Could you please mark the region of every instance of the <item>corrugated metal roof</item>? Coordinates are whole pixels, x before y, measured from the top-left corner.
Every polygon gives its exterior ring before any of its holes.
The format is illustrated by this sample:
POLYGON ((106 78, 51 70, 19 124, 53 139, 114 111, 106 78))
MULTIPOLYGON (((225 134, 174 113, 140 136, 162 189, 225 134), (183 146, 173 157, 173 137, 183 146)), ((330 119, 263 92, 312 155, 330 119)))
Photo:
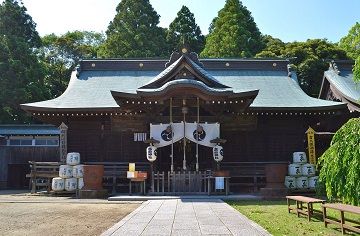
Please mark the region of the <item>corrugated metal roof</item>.
MULTIPOLYGON (((55 99, 41 102, 24 104, 23 109, 30 110, 52 109, 55 111, 61 109, 105 109, 118 108, 118 105, 112 96, 111 91, 130 93, 136 93, 137 89, 148 83, 161 73, 161 71, 109 71, 91 70, 80 72, 79 78, 76 77, 76 72, 73 73, 68 87, 64 94, 55 99)), ((260 90, 251 107, 253 108, 276 109, 287 109, 299 108, 308 109, 335 109, 345 105, 341 103, 323 100, 310 97, 303 92, 298 83, 288 76, 288 71, 246 70, 240 68, 236 69, 232 68, 228 70, 219 69, 215 70, 207 70, 216 80, 225 85, 230 87, 235 93, 254 90, 260 90)))
POLYGON ((0 125, 0 135, 6 136, 7 135, 59 135, 60 133, 59 129, 57 127, 49 125, 0 125))
POLYGON ((359 104, 360 104, 360 84, 356 84, 353 79, 353 75, 352 71, 346 70, 341 70, 340 74, 336 73, 333 69, 329 69, 329 70, 325 72, 325 76, 332 86, 335 86, 336 89, 342 93, 342 95, 352 102, 359 104))

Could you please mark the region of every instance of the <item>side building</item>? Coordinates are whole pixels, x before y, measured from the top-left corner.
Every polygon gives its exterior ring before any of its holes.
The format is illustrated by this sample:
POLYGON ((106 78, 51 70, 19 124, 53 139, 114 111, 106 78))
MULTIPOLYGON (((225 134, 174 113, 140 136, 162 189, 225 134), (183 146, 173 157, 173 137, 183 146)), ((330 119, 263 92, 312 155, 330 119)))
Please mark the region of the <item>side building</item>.
POLYGON ((0 125, 0 188, 23 188, 29 186, 29 180, 24 176, 29 173, 29 161, 59 161, 59 135, 60 133, 58 128, 52 125, 0 125))
POLYGON ((329 63, 329 70, 325 71, 321 88, 319 95, 319 98, 334 101, 340 101, 346 103, 351 113, 356 112, 350 116, 360 116, 360 84, 356 84, 354 80, 354 76, 352 70, 354 65, 354 61, 346 60, 337 60, 329 63))

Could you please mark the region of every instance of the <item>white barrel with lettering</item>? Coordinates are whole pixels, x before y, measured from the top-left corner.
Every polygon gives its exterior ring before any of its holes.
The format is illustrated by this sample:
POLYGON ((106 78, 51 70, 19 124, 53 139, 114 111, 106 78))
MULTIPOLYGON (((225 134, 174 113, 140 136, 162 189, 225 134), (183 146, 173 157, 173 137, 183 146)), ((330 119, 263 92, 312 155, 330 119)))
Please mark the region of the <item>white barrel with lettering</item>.
POLYGON ((52 190, 55 191, 63 191, 65 188, 65 179, 58 177, 54 178, 52 180, 52 190))
POLYGON ((301 167, 302 176, 303 175, 310 176, 314 176, 315 174, 315 165, 307 163, 305 165, 304 163, 301 167))
POLYGON ((295 189, 296 187, 296 178, 293 176, 286 176, 285 179, 285 184, 286 188, 291 189, 295 189))
POLYGON ((67 178, 69 179, 65 179, 65 190, 68 191, 75 191, 77 188, 77 179, 75 178, 67 178))
POLYGON ((73 177, 77 178, 81 178, 83 177, 84 169, 83 165, 75 165, 77 166, 73 166, 73 174, 72 172, 73 177))
POLYGON ((293 163, 307 163, 307 157, 305 152, 294 152, 293 155, 293 163))
POLYGON ((320 176, 311 176, 313 177, 309 177, 308 180, 308 187, 311 189, 315 189, 317 185, 319 177, 320 176))
POLYGON ((296 188, 299 189, 304 189, 308 188, 308 177, 306 176, 299 176, 301 177, 296 177, 296 188))
POLYGON ((74 152, 69 153, 67 154, 66 163, 68 165, 73 165, 71 166, 78 165, 80 162, 80 153, 74 152))
POLYGON ((60 165, 59 170, 59 177, 64 178, 71 178, 73 173, 73 170, 72 166, 68 165, 60 165))
POLYGON ((291 176, 300 176, 302 174, 301 169, 301 164, 289 164, 288 169, 288 174, 291 176))
POLYGON ((77 187, 78 189, 82 189, 84 186, 84 182, 83 178, 78 178, 77 180, 78 182, 77 187))

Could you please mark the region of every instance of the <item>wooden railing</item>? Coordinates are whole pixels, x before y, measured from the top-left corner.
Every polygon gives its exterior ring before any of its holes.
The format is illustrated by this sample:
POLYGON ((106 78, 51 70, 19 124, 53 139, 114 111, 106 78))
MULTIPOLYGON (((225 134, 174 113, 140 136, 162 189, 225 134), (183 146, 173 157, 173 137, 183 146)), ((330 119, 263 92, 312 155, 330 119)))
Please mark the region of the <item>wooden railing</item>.
POLYGON ((165 194, 203 194, 208 193, 208 177, 212 175, 211 171, 198 171, 200 172, 192 171, 178 171, 174 172, 153 172, 151 182, 151 187, 150 194, 160 194, 164 195, 165 194))
POLYGON ((266 164, 283 164, 288 162, 221 162, 221 170, 229 170, 231 178, 230 185, 231 189, 238 189, 243 187, 252 188, 253 192, 257 192, 260 187, 264 187, 266 184, 266 179, 265 168, 266 164))
POLYGON ((60 163, 58 162, 37 162, 29 161, 30 167, 30 173, 25 176, 30 179, 31 189, 31 193, 35 193, 38 188, 45 187, 46 190, 49 191, 51 190, 51 182, 52 178, 60 176, 59 175, 59 169, 60 163))

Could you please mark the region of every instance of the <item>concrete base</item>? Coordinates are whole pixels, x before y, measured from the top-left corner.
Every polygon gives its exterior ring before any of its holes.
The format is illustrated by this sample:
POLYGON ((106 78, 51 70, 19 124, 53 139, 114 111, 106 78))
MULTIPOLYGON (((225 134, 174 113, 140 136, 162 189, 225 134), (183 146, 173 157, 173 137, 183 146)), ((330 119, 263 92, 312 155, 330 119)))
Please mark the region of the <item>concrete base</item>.
POLYGON ((83 199, 103 199, 107 198, 108 194, 108 191, 103 189, 104 190, 78 190, 77 194, 78 198, 83 199))
POLYGON ((260 190, 260 194, 262 197, 262 198, 267 200, 274 199, 280 199, 285 198, 285 196, 289 193, 287 188, 283 187, 270 187, 272 188, 267 187, 265 188, 261 188, 260 190))
POLYGON ((251 195, 215 195, 210 195, 212 196, 204 195, 190 195, 168 196, 142 196, 144 195, 136 196, 123 195, 119 195, 117 196, 113 196, 108 198, 109 201, 137 201, 158 200, 164 200, 185 199, 203 199, 207 200, 216 199, 221 199, 225 201, 228 200, 261 200, 262 198, 261 196, 251 195))

